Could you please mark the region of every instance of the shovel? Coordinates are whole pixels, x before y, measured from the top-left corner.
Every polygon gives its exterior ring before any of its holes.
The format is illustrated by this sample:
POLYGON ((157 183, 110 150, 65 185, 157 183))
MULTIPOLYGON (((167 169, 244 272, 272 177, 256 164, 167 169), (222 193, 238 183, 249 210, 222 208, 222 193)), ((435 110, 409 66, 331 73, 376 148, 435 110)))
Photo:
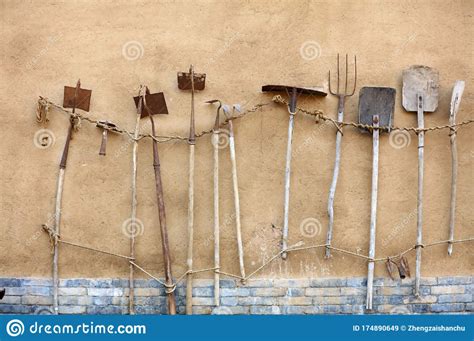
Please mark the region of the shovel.
POLYGON ((377 191, 378 193, 378 172, 379 150, 379 136, 381 129, 389 131, 392 126, 396 89, 385 87, 364 87, 360 90, 359 97, 359 123, 373 126, 372 132, 373 140, 373 162, 372 169, 371 202, 370 227, 370 237, 368 271, 367 286, 367 291, 366 310, 372 310, 373 285, 374 273, 374 266, 376 231, 377 191))
MULTIPOLYGON (((437 109, 438 103, 438 86, 439 75, 437 70, 424 66, 415 65, 403 71, 403 96, 402 104, 405 110, 409 112, 417 112, 418 128, 424 129, 424 112, 433 112, 437 109)), ((419 297, 419 293, 421 270, 422 225, 423 183, 424 153, 424 131, 421 129, 418 133, 418 187, 417 210, 417 230, 416 253, 415 286, 414 295, 419 297)))
POLYGON ((289 227, 288 225, 289 217, 290 182, 291 170, 291 159, 292 143, 294 123, 294 117, 296 114, 296 110, 297 94, 302 94, 322 96, 327 96, 327 93, 321 88, 310 88, 281 85, 266 85, 261 87, 263 92, 285 92, 290 96, 289 109, 290 118, 289 116, 288 136, 286 156, 285 177, 284 204, 284 216, 281 247, 282 251, 281 257, 285 260, 287 259, 287 255, 289 227))
POLYGON ((191 65, 188 73, 184 72, 178 72, 177 78, 178 80, 178 88, 181 90, 191 90, 191 105, 190 126, 190 130, 188 142, 189 146, 189 180, 188 203, 188 247, 187 262, 188 268, 186 292, 186 314, 191 315, 192 313, 192 285, 193 251, 193 241, 194 219, 194 161, 196 137, 195 136, 194 100, 194 96, 195 90, 203 90, 205 87, 206 74, 194 73, 193 65, 191 65))
MULTIPOLYGON (((71 117, 65 144, 60 163, 55 204, 54 225, 55 223, 54 230, 56 236, 60 235, 60 223, 62 210, 61 205, 64 180, 70 142, 72 138, 72 134, 74 129, 74 117, 71 117)), ((81 89, 81 84, 79 79, 75 87, 64 86, 64 94, 63 107, 68 108, 72 108, 72 113, 74 114, 77 108, 85 111, 89 111, 91 92, 91 90, 81 89)), ((59 313, 58 295, 59 287, 58 267, 59 249, 59 244, 56 237, 54 242, 53 259, 53 303, 54 315, 59 313)))
MULTIPOLYGON (((164 262, 165 278, 166 284, 170 286, 174 283, 172 281, 171 258, 169 248, 165 209, 162 183, 157 141, 153 139, 153 164, 155 176, 155 180, 159 218, 160 224, 160 230, 162 242, 162 247, 164 262)), ((152 135, 156 136, 154 120, 152 115, 161 114, 168 114, 168 112, 163 92, 152 94, 151 95, 147 87, 146 92, 147 93, 133 98, 138 109, 138 113, 141 118, 148 116, 150 120, 152 129, 152 135)), ((167 291, 168 311, 170 315, 176 315, 176 304, 174 291, 167 291)))
MULTIPOLYGON (((457 156, 456 133, 456 129, 451 129, 450 136, 451 149, 452 159, 452 169, 451 200, 450 213, 449 230, 449 234, 448 255, 451 255, 453 250, 453 246, 452 242, 454 238, 455 217, 456 199, 457 175, 457 156)), ((456 125, 456 117, 459 107, 465 84, 464 81, 457 80, 455 83, 452 94, 450 110, 449 125, 456 125)))

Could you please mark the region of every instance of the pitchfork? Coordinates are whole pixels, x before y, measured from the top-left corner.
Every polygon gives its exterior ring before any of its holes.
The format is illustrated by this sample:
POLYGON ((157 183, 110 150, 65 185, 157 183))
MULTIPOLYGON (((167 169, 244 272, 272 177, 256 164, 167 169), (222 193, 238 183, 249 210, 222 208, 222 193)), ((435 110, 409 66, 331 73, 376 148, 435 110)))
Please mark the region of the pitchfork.
MULTIPOLYGON (((328 245, 326 248, 326 258, 330 258, 330 246, 332 239, 334 219, 334 211, 333 207, 336 187, 337 183, 340 165, 342 132, 339 125, 336 134, 336 153, 333 176, 329 193, 328 206, 328 212, 329 220, 326 244, 328 245)), ((348 56, 346 53, 345 62, 345 78, 344 93, 340 92, 340 78, 339 53, 337 56, 337 92, 334 92, 331 88, 331 74, 329 70, 329 92, 333 95, 338 97, 338 111, 337 120, 339 124, 342 123, 344 116, 345 99, 354 95, 356 87, 357 75, 357 71, 356 56, 354 56, 354 83, 352 91, 348 94, 348 56)))

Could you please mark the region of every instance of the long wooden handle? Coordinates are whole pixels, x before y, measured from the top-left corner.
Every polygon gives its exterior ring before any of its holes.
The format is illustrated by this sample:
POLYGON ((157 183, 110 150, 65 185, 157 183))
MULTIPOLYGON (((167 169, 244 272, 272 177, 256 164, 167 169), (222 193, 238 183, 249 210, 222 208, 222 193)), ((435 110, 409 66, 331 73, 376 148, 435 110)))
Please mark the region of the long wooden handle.
POLYGON ((285 177, 284 200, 284 216, 282 236, 282 259, 286 260, 288 255, 286 251, 288 247, 289 223, 289 212, 290 190, 291 164, 292 144, 294 124, 294 119, 295 113, 290 111, 289 123, 288 130, 288 137, 286 155, 285 177))
POLYGON ((214 303, 216 306, 220 306, 220 276, 219 272, 220 266, 220 237, 219 214, 219 143, 219 131, 214 129, 212 137, 212 143, 214 148, 213 159, 213 188, 214 200, 213 204, 214 208, 214 266, 216 269, 214 275, 214 303))
MULTIPOLYGON (((415 296, 419 296, 419 292, 421 276, 421 260, 422 232, 423 210, 423 187, 424 153, 424 131, 420 131, 418 134, 418 183, 417 206, 417 228, 416 251, 415 287, 414 292, 415 296)), ((417 96, 418 108, 417 113, 418 129, 424 129, 424 98, 422 94, 418 94, 417 96)))
MULTIPOLYGON (((54 226, 56 235, 60 235, 60 230, 61 214, 62 210, 61 206, 62 202, 62 196, 64 181, 65 172, 65 168, 60 168, 58 177, 56 197, 55 205, 54 226)), ((53 307, 55 315, 59 314, 59 304, 58 300, 59 282, 59 271, 58 267, 59 251, 59 244, 56 238, 54 241, 53 260, 53 307)))
MULTIPOLYGON (((332 241, 333 230, 334 220, 334 202, 335 194, 340 166, 342 134, 339 129, 336 133, 336 150, 334 168, 333 176, 329 192, 328 205, 328 215, 329 219, 327 235, 326 244, 330 245, 332 241)), ((338 114, 337 116, 338 122, 342 122, 344 115, 344 96, 339 96, 338 114)), ((328 258, 330 257, 330 248, 326 246, 325 253, 325 257, 328 258)))
POLYGON ((236 227, 237 241, 239 260, 240 269, 241 277, 245 279, 244 253, 242 237, 240 215, 240 205, 238 183, 237 170, 235 149, 235 145, 233 128, 232 121, 229 121, 229 145, 232 168, 233 191, 234 195, 235 215, 236 227))
MULTIPOLYGON (((451 128, 450 134, 451 152, 452 162, 451 185, 451 202, 450 209, 449 232, 449 240, 454 241, 455 218, 456 204, 457 174, 458 163, 457 156, 456 130, 451 128)), ((456 122, 456 117, 459 107, 465 84, 464 85, 464 81, 457 80, 455 84, 453 90, 451 101, 450 112, 449 124, 453 126, 456 122)), ((453 251, 453 244, 449 242, 448 247, 448 255, 451 255, 453 251)))
POLYGON ((193 279, 193 275, 191 272, 193 269, 193 245, 194 223, 194 166, 195 144, 189 144, 189 178, 188 201, 188 225, 187 229, 188 233, 187 264, 189 273, 187 275, 186 302, 186 314, 191 315, 192 313, 192 299, 193 279))
POLYGON ((377 129, 379 125, 379 119, 378 115, 374 115, 373 122, 373 126, 376 127, 373 131, 373 162, 372 169, 371 200, 370 230, 369 255, 367 285, 367 292, 366 309, 372 310, 373 287, 374 271, 374 264, 373 260, 375 256, 376 227, 377 209, 378 181, 379 145, 379 129, 377 129))

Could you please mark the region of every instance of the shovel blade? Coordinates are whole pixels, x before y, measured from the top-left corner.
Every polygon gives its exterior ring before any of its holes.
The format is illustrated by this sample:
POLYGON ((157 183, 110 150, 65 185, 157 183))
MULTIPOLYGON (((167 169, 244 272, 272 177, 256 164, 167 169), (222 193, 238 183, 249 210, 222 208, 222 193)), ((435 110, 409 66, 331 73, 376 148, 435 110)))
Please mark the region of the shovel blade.
POLYGON ((392 126, 394 110, 396 90, 394 88, 384 87, 362 87, 359 93, 359 124, 373 125, 373 115, 379 115, 379 126, 390 129, 392 126))
MULTIPOLYGON (((152 94, 148 93, 145 95, 146 107, 142 104, 141 118, 145 117, 149 115, 164 114, 168 114, 167 106, 163 92, 152 94)), ((139 102, 140 96, 136 96, 134 99, 135 104, 138 109, 139 102)))
MULTIPOLYGON (((178 88, 181 90, 192 90, 191 73, 182 72, 178 72, 177 76, 178 82, 178 88)), ((194 90, 202 90, 205 88, 205 84, 206 74, 200 73, 194 73, 194 90)))
POLYGON ((84 110, 88 112, 90 106, 91 90, 83 89, 79 88, 77 93, 77 97, 75 100, 76 87, 65 86, 64 89, 63 108, 73 108, 75 102, 75 108, 84 110))
POLYGON ((423 95, 423 112, 435 112, 438 106, 439 90, 439 72, 435 69, 430 67, 418 65, 414 65, 403 71, 402 105, 407 112, 417 112, 418 105, 417 100, 417 95, 419 94, 423 95))

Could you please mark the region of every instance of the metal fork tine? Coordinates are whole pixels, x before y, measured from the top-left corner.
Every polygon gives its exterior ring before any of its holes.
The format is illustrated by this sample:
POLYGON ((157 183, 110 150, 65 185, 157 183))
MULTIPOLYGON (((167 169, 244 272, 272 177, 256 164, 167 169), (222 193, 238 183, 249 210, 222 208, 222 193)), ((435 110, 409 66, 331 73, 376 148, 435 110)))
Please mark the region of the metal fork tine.
POLYGON ((350 96, 354 95, 356 89, 357 79, 357 64, 356 55, 354 55, 354 83, 353 92, 352 90, 351 94, 345 96, 350 96))
POLYGON ((339 56, 339 52, 337 55, 337 92, 339 95, 340 91, 340 73, 339 56))
POLYGON ((345 88, 344 92, 345 96, 347 94, 348 78, 348 54, 346 54, 345 59, 345 88))

